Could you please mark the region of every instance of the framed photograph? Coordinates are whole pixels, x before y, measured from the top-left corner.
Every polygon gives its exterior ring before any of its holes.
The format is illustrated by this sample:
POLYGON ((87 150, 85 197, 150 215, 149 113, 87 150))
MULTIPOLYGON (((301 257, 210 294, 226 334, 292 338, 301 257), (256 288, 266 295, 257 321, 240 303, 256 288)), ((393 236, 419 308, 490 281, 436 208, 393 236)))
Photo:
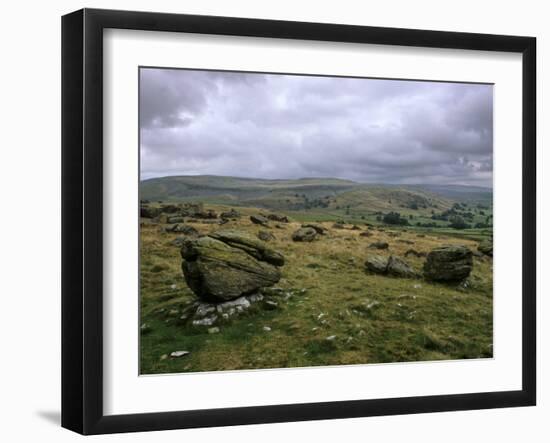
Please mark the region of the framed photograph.
POLYGON ((62 220, 62 426, 83 434, 93 434, 523 406, 536 404, 536 277, 535 38, 236 18, 83 9, 62 17, 62 220))

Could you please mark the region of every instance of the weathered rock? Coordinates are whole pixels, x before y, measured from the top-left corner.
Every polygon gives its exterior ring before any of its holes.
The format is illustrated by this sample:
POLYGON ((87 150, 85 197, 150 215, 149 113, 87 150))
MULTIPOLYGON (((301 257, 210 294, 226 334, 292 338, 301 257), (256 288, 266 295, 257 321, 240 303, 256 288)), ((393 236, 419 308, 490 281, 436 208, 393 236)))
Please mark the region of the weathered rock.
POLYGON ((296 231, 292 234, 292 239, 293 241, 302 242, 310 242, 316 239, 317 235, 317 233, 315 229, 308 227, 306 228, 301 228, 296 231))
POLYGON ((418 276, 417 272, 408 264, 403 260, 399 258, 394 256, 390 256, 387 263, 387 267, 386 271, 388 275, 396 277, 405 278, 414 278, 418 276))
POLYGON ((428 255, 424 267, 424 275, 427 279, 437 281, 459 281, 468 277, 472 269, 473 265, 472 251, 465 246, 445 245, 434 249, 428 255))
POLYGON ((288 217, 286 215, 282 215, 273 213, 267 215, 267 219, 274 221, 286 223, 290 222, 289 221, 288 217))
POLYGON ((211 237, 221 241, 231 246, 242 250, 258 260, 267 262, 276 266, 284 266, 284 256, 280 253, 270 248, 261 241, 247 233, 234 230, 221 230, 209 235, 211 237))
POLYGON ((369 255, 366 260, 365 265, 368 271, 378 274, 382 274, 386 273, 387 266, 388 262, 388 258, 378 255, 369 255))
POLYGON ((145 218, 154 218, 160 215, 161 211, 159 208, 152 207, 144 205, 140 207, 140 217, 145 218))
POLYGON ((398 237, 402 234, 398 232, 388 232, 387 235, 391 237, 398 237))
POLYGON ((364 237, 370 237, 374 234, 372 232, 368 231, 364 231, 359 234, 359 236, 364 237))
POLYGON ((376 249, 384 250, 389 248, 389 244, 386 242, 380 241, 376 241, 378 242, 371 243, 369 246, 369 248, 376 249))
POLYGON ((317 234, 322 235, 326 234, 328 231, 326 228, 319 224, 315 223, 308 223, 300 225, 303 228, 310 228, 314 229, 317 233, 317 234))
POLYGON ((236 299, 244 295, 253 293, 261 288, 273 285, 280 280, 281 274, 277 266, 281 266, 284 262, 284 257, 280 254, 267 248, 261 241, 249 236, 227 231, 223 233, 218 233, 192 240, 186 239, 180 251, 183 259, 182 268, 185 279, 189 287, 200 299, 211 302, 223 302, 236 299))
POLYGON ((268 242, 269 241, 275 240, 275 236, 271 233, 267 231, 259 231, 257 235, 260 240, 268 242))
POLYGON ((351 229, 352 230, 361 230, 361 228, 359 226, 355 225, 353 225, 351 229))
POLYGON ((252 215, 251 214, 250 219, 252 222, 252 223, 261 225, 266 226, 268 225, 268 219, 265 217, 261 215, 252 215))
POLYGON ((493 242, 489 240, 487 240, 482 242, 478 245, 477 250, 483 254, 492 257, 493 255, 493 242))
POLYGON ((340 222, 342 221, 338 222, 337 222, 332 225, 333 228, 338 229, 345 229, 344 222, 340 222))

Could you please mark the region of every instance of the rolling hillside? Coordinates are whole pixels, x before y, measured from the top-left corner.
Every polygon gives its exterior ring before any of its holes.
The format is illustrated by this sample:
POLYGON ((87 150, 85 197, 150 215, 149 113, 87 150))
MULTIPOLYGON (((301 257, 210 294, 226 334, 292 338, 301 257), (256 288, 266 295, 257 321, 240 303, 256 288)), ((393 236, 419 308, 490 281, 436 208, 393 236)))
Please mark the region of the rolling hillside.
POLYGON ((460 201, 491 201, 492 189, 459 186, 407 185, 393 185, 363 184, 351 181, 332 178, 309 178, 290 180, 278 180, 256 179, 206 175, 204 176, 179 176, 156 178, 142 181, 140 187, 140 198, 153 201, 181 201, 200 200, 206 202, 239 206, 252 206, 275 210, 299 211, 303 210, 336 211, 342 210, 366 212, 397 210, 404 212, 413 211, 418 214, 426 214, 451 208, 454 203, 460 201))

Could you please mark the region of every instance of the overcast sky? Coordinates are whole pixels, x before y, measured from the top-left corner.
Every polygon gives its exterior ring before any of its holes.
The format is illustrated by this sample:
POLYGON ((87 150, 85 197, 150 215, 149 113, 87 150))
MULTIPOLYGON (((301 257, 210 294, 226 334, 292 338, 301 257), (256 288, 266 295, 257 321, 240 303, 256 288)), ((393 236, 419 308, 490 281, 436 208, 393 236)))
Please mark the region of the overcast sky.
POLYGON ((140 96, 141 179, 161 176, 208 174, 266 178, 334 177, 374 183, 423 183, 492 186, 493 90, 491 85, 280 75, 275 75, 141 68, 140 96))

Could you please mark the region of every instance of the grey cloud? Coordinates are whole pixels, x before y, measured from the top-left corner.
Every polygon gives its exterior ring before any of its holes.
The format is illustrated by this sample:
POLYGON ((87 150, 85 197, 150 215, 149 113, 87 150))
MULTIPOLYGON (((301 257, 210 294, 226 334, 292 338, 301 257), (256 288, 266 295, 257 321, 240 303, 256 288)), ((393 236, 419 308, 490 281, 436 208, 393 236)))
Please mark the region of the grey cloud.
POLYGON ((466 184, 491 186, 493 157, 492 85, 473 84, 257 74, 164 69, 141 69, 140 88, 141 178, 170 175, 209 174, 272 178, 292 178, 314 176, 332 176, 366 182, 466 184))

